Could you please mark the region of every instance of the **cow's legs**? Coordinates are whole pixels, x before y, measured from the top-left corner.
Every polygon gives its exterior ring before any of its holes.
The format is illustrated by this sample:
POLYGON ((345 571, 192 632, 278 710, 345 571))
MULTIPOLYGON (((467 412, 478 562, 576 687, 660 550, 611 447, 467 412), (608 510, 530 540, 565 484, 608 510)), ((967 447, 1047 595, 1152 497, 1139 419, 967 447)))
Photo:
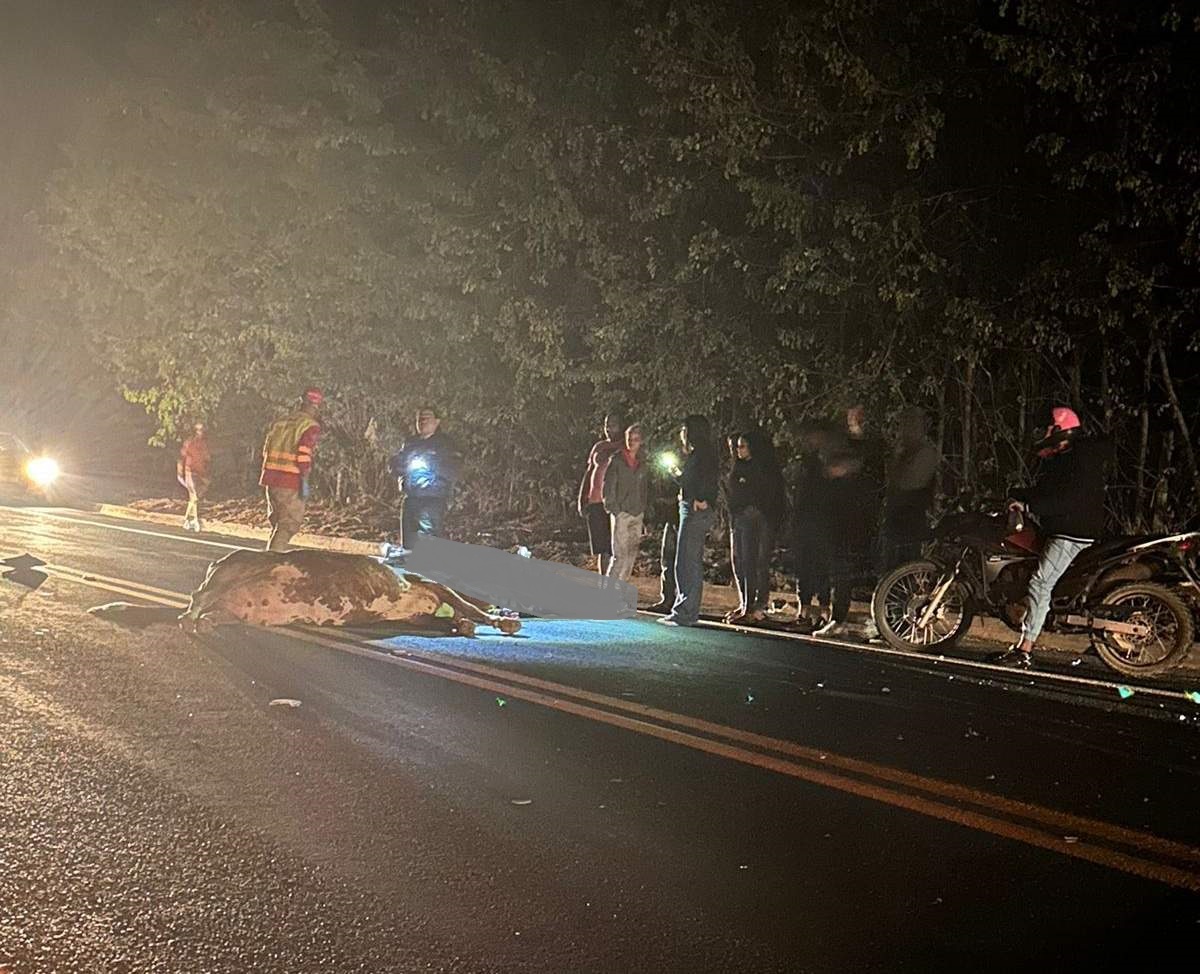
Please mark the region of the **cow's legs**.
POLYGON ((482 601, 468 598, 439 583, 428 582, 442 602, 449 605, 455 612, 454 622, 462 635, 472 635, 476 624, 480 624, 495 628, 506 634, 513 634, 520 629, 520 620, 515 618, 505 618, 489 613, 482 601), (471 633, 463 632, 462 620, 471 623, 471 633))

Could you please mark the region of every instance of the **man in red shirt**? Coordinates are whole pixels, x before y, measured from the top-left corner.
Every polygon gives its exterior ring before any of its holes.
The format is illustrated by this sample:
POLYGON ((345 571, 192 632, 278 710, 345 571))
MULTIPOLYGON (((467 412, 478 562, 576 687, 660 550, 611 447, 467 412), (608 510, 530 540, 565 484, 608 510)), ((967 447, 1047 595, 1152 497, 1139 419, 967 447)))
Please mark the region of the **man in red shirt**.
POLYGON ((597 556, 597 570, 602 575, 606 575, 612 559, 612 548, 610 518, 604 506, 604 476, 613 457, 623 448, 623 424, 615 413, 610 413, 604 420, 604 438, 596 442, 590 450, 584 475, 580 485, 577 509, 587 522, 591 554, 597 556))
POLYGON ((289 542, 302 526, 309 490, 308 479, 311 472, 314 451, 322 431, 317 420, 324 397, 320 389, 310 388, 304 394, 297 411, 273 424, 268 431, 263 449, 263 464, 259 484, 265 488, 269 522, 272 528, 267 550, 278 551, 287 550, 289 542))
POLYGON ((193 434, 183 442, 177 464, 177 478, 181 485, 187 490, 189 499, 183 525, 184 530, 198 532, 202 531, 200 517, 200 503, 206 496, 211 480, 211 456, 204 423, 198 422, 193 425, 193 434))

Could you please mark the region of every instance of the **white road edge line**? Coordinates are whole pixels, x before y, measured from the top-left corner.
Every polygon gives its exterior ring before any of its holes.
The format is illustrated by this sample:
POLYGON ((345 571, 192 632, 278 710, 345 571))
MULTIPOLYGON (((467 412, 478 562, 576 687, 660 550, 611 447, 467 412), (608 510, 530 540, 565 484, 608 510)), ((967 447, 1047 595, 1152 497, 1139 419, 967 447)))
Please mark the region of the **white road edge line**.
MULTIPOLYGON (((49 517, 64 521, 134 534, 151 536, 179 542, 232 550, 241 550, 249 547, 250 538, 247 544, 238 545, 170 533, 89 520, 84 518, 39 508, 35 513, 40 517, 49 517)), ((13 508, 2 508, 5 512, 14 511, 23 513, 29 509, 13 508)))
MULTIPOLYGON (((1127 685, 1137 694, 1157 696, 1191 701, 1186 691, 1142 685, 1121 683, 1057 673, 1051 671, 1017 670, 995 664, 944 655, 934 656, 838 639, 820 638, 812 636, 773 630, 763 630, 711 620, 701 619, 696 626, 715 630, 753 634, 765 638, 800 642, 806 645, 850 649, 862 654, 891 656, 932 665, 923 672, 934 674, 943 665, 973 670, 980 670, 1019 678, 1028 685, 1036 685, 1039 680, 1114 690, 1127 685)), ((638 609, 640 615, 657 618, 660 614, 638 609)))

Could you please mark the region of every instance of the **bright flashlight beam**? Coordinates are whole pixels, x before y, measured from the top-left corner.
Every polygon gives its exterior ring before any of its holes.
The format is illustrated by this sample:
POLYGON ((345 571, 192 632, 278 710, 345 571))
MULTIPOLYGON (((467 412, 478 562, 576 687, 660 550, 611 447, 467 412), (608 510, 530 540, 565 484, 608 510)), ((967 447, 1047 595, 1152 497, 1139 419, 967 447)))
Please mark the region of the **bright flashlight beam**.
POLYGON ((677 469, 679 465, 679 461, 677 456, 669 452, 661 455, 659 459, 659 463, 664 469, 669 470, 677 469))
POLYGON ((59 465, 54 459, 47 457, 39 457, 28 462, 27 473, 30 479, 39 487, 47 487, 51 485, 57 480, 61 473, 59 465))

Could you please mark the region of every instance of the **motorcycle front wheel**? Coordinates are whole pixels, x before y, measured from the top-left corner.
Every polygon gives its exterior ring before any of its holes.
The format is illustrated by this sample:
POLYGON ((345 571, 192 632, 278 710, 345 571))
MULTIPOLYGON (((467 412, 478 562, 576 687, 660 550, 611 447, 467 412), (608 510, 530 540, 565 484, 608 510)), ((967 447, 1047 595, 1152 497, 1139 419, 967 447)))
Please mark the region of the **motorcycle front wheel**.
POLYGON ((935 594, 946 582, 948 570, 928 561, 916 561, 901 565, 883 577, 876 587, 872 601, 872 614, 880 634, 887 643, 897 649, 926 651, 943 650, 954 646, 968 630, 973 620, 966 590, 958 582, 952 581, 944 592, 937 608, 922 625, 922 619, 935 594))
POLYGON ((1164 586, 1150 582, 1133 582, 1119 585, 1107 592, 1100 601, 1105 607, 1119 607, 1122 620, 1147 626, 1149 631, 1146 635, 1135 636, 1105 631, 1098 632, 1094 643, 1095 650, 1107 666, 1119 673, 1132 676, 1160 674, 1177 666, 1190 650, 1194 636, 1193 618, 1188 607, 1179 596, 1164 586))

